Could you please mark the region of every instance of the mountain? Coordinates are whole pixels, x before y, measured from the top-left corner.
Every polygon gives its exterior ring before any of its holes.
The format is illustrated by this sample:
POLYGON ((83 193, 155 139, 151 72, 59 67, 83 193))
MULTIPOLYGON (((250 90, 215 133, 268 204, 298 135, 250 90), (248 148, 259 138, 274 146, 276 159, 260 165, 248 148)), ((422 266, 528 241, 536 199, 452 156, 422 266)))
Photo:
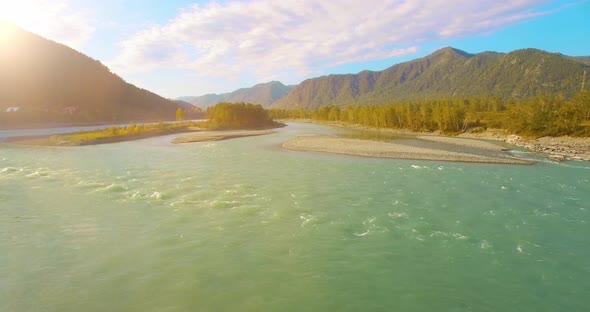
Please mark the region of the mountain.
POLYGON ((199 118, 203 118, 204 116, 204 111, 203 109, 192 104, 181 100, 171 100, 173 103, 183 110, 185 116, 191 119, 199 118))
POLYGON ((200 96, 183 96, 178 98, 177 100, 183 101, 204 109, 208 107, 216 104, 225 101, 225 98, 231 93, 225 93, 223 94, 208 94, 200 96))
POLYGON ((517 50, 509 53, 486 52, 474 54, 449 47, 437 51, 428 56, 393 66, 382 71, 363 71, 357 74, 323 76, 306 80, 291 90, 288 95, 274 103, 270 108, 297 108, 314 109, 325 106, 334 105, 338 106, 393 103, 397 102, 419 100, 427 98, 458 97, 473 97, 490 96, 519 99, 531 97, 540 94, 550 94, 561 93, 568 97, 579 91, 584 71, 590 72, 590 67, 580 59, 572 59, 563 55, 534 49, 517 50))
POLYGON ((286 86, 278 81, 273 81, 271 82, 258 84, 250 88, 243 88, 229 93, 217 94, 209 94, 201 96, 190 96, 180 97, 179 100, 182 100, 203 108, 222 102, 245 102, 255 104, 259 104, 264 107, 268 107, 274 102, 288 94, 288 93, 292 88, 292 86, 286 86))
POLYGON ((117 122, 174 119, 176 109, 182 106, 146 90, 138 88, 126 82, 98 61, 64 45, 45 39, 6 22, 1 22, 0 31, 0 126, 23 126, 36 124, 43 125, 58 123, 86 123, 117 122))
POLYGON ((590 56, 570 56, 572 57, 567 57, 569 58, 577 61, 587 65, 590 65, 590 56))

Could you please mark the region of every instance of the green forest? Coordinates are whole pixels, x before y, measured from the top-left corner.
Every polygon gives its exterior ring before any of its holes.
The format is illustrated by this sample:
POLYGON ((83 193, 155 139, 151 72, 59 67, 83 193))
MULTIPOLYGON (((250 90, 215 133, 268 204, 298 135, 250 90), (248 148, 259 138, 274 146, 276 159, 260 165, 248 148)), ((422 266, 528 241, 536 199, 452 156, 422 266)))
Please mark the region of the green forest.
POLYGON ((269 115, 268 111, 264 109, 261 105, 257 105, 248 103, 220 103, 206 109, 206 116, 207 120, 205 127, 212 129, 255 129, 266 128, 274 126, 278 126, 269 115))
POLYGON ((511 98, 517 101, 549 94, 562 94, 567 98, 575 96, 583 88, 585 73, 590 71, 590 67, 584 62, 585 58, 574 58, 535 49, 523 49, 506 53, 486 52, 474 54, 452 48, 443 48, 425 57, 394 65, 382 71, 363 71, 356 74, 334 75, 323 76, 306 80, 295 86, 288 95, 274 103, 271 107, 279 109, 290 109, 294 108, 315 109, 331 105, 341 107, 360 105, 375 105, 401 103, 431 99, 489 97, 496 97, 506 100, 511 98))
POLYGON ((308 110, 302 109, 290 110, 274 109, 270 111, 270 117, 277 119, 308 119, 349 123, 378 128, 408 129, 415 131, 440 131, 446 134, 457 134, 463 132, 479 132, 484 131, 488 128, 496 128, 505 129, 513 133, 529 137, 554 136, 566 135, 577 136, 590 136, 590 91, 583 91, 570 99, 557 95, 539 96, 519 101, 496 98, 463 98, 437 99, 382 105, 354 106, 341 107, 333 106, 323 107, 316 110, 308 110))

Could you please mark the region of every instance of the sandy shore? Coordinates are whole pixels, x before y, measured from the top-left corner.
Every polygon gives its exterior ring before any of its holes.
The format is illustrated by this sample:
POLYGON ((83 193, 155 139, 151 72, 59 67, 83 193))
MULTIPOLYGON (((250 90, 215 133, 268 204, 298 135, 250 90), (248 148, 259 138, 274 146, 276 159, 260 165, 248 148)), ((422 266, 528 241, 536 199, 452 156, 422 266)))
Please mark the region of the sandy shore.
MULTIPOLYGON (((302 151, 322 152, 340 154, 370 157, 406 159, 481 163, 512 164, 532 164, 533 162, 528 160, 520 159, 508 155, 501 157, 484 156, 475 154, 461 153, 442 150, 418 147, 388 142, 347 138, 326 136, 301 136, 283 143, 282 147, 289 150, 302 151)), ((481 143, 473 140, 462 140, 460 139, 452 144, 472 147, 476 147, 481 143)))
POLYGON ((489 142, 485 141, 474 139, 451 137, 428 135, 430 136, 418 136, 415 138, 422 140, 441 143, 454 145, 467 147, 471 147, 485 150, 496 151, 508 151, 509 149, 503 146, 489 142))
POLYGON ((70 134, 56 135, 46 135, 23 137, 14 137, 8 138, 5 142, 14 144, 38 146, 73 146, 92 145, 123 142, 143 139, 160 136, 183 133, 187 134, 176 138, 171 142, 175 144, 182 143, 226 140, 228 139, 252 136, 264 135, 274 133, 272 130, 235 130, 209 131, 205 129, 196 127, 187 127, 189 128, 171 129, 142 133, 134 135, 128 135, 96 139, 85 141, 75 141, 67 139, 70 134))
MULTIPOLYGON (((415 136, 421 139, 449 144, 462 145, 453 143, 451 141, 443 142, 447 138, 453 139, 457 138, 464 139, 468 139, 472 141, 484 140, 491 141, 501 141, 513 145, 518 146, 543 155, 548 158, 556 161, 569 160, 575 160, 590 161, 590 137, 571 137, 567 136, 555 137, 544 137, 536 139, 527 139, 510 133, 503 129, 487 129, 486 131, 475 133, 466 132, 452 137, 442 135, 436 132, 432 133, 426 132, 415 132, 403 129, 382 129, 338 122, 331 122, 308 120, 302 122, 316 123, 364 131, 373 131, 383 133, 415 136)), ((479 141, 483 143, 489 142, 479 141)))
POLYGON ((187 143, 225 140, 235 138, 254 136, 267 135, 275 132, 271 130, 229 130, 227 131, 204 131, 191 134, 175 138, 172 143, 176 144, 187 143))

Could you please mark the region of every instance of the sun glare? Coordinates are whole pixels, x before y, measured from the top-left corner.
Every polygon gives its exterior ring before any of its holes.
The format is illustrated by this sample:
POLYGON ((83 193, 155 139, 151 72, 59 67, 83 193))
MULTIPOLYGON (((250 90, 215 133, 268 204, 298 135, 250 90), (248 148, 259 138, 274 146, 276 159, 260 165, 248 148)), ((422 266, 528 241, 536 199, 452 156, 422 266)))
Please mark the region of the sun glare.
POLYGON ((3 27, 3 22, 9 21, 15 23, 17 23, 22 17, 23 10, 23 6, 19 4, 14 1, 0 1, 0 22, 3 27))
POLYGON ((15 30, 15 25, 11 23, 6 21, 1 18, 0 19, 0 42, 4 42, 8 40, 14 32, 15 30))
POLYGON ((4 1, 0 0, 0 37, 6 37, 13 33, 15 29, 15 25, 26 29, 32 32, 31 28, 38 29, 41 25, 37 25, 43 20, 42 16, 37 9, 32 10, 31 7, 38 7, 30 1, 4 1))

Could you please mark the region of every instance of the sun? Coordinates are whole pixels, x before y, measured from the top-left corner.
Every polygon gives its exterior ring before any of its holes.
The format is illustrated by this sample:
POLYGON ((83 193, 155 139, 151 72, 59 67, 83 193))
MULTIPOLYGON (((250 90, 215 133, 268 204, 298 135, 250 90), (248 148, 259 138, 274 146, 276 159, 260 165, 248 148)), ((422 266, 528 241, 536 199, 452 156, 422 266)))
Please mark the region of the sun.
POLYGON ((43 20, 43 13, 46 9, 42 2, 30 0, 10 1, 12 0, 0 0, 0 36, 6 36, 15 31, 15 25, 28 30, 40 28, 39 27, 43 20))
MULTIPOLYGON (((27 1, 18 1, 0 0, 0 22, 11 22, 17 24, 23 20, 24 14, 25 16, 27 11, 25 5, 27 1)), ((29 8, 28 12, 29 11, 34 11, 29 8)))
MULTIPOLYGON (((90 37, 95 30, 94 23, 91 17, 92 13, 82 1, 74 8, 68 2, 74 1, 48 0, 0 0, 0 18, 9 23, 16 25, 18 29, 22 29, 48 39, 62 43, 74 48, 81 48, 90 37)), ((7 37, 6 23, 3 23, 3 36, 7 37)))
POLYGON ((47 6, 45 6, 43 0, 19 0, 15 1, 11 0, 0 0, 0 50, 6 45, 10 45, 13 40, 18 36, 19 30, 23 29, 32 32, 37 33, 39 29, 47 29, 46 24, 43 19, 43 16, 47 14, 47 6))
POLYGON ((16 26, 12 23, 0 18, 0 49, 2 44, 8 41, 12 37, 16 30, 16 26))

